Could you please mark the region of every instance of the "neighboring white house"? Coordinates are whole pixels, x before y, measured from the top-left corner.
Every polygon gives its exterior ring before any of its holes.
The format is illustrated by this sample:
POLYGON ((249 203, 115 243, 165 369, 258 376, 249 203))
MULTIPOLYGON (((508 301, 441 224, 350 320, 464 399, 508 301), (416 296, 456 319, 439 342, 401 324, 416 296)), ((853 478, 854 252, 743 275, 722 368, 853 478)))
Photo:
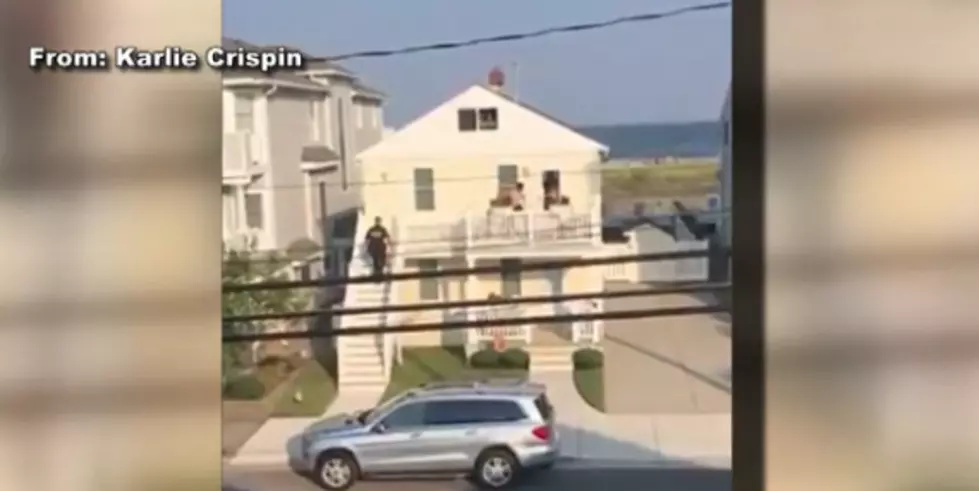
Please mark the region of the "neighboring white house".
MULTIPOLYGON (((440 303, 452 301, 594 292, 603 290, 604 267, 583 267, 544 271, 522 271, 520 265, 545 260, 565 260, 606 255, 601 236, 601 166, 609 149, 507 94, 500 80, 492 84, 471 86, 357 156, 365 178, 363 226, 358 227, 358 241, 374 217, 380 217, 391 231, 394 243, 393 271, 404 272, 497 266, 501 273, 349 285, 344 308, 391 304, 440 303), (523 188, 523 210, 516 210, 511 198, 519 183, 523 188)), ((582 344, 594 344, 602 337, 600 320, 547 326, 530 323, 515 326, 472 328, 467 330, 390 333, 377 336, 342 336, 337 339, 341 388, 380 387, 386 382, 398 345, 456 345, 471 351, 495 340, 528 347, 537 369, 570 369, 570 352, 582 344)), ((405 326, 461 320, 565 315, 574 312, 602 312, 602 300, 521 306, 503 303, 499 308, 439 309, 421 312, 343 316, 341 328, 370 325, 405 326)), ((367 274, 363 260, 351 262, 350 276, 367 274)))
MULTIPOLYGON (((224 89, 223 120, 224 131, 223 162, 223 237, 230 247, 282 251, 301 238, 319 243, 325 238, 349 245, 356 226, 357 209, 361 206, 360 175, 353 156, 380 140, 383 130, 382 104, 383 95, 363 84, 354 74, 332 63, 316 62, 302 72, 279 72, 269 76, 244 71, 226 73, 223 82, 224 89)), ((231 47, 261 48, 235 39, 225 39, 224 43, 231 47)))

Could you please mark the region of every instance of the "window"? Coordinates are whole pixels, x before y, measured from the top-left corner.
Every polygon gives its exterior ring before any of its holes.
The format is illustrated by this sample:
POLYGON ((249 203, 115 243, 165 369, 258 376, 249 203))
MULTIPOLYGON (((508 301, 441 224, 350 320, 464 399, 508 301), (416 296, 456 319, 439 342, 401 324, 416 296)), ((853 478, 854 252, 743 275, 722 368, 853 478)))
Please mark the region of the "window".
POLYGON ((500 196, 506 190, 514 188, 517 183, 519 178, 518 173, 519 173, 517 165, 500 165, 498 168, 498 189, 500 192, 500 196))
POLYGON ((254 131, 254 96, 241 94, 236 97, 234 106, 235 110, 235 129, 238 131, 254 131))
POLYGON ((730 142, 730 125, 728 121, 724 121, 722 127, 723 125, 723 145, 727 146, 730 142))
POLYGON ((324 102, 321 100, 309 101, 310 138, 310 140, 314 142, 325 142, 325 129, 324 102))
MULTIPOLYGON (((427 278, 419 278, 419 296, 421 300, 439 300, 439 278, 433 277, 427 278)), ((418 268, 420 272, 434 272, 438 271, 438 261, 431 259, 421 259, 418 264, 418 268)))
POLYGON ((398 408, 384 418, 383 423, 387 429, 393 429, 408 428, 422 426, 425 421, 426 403, 409 403, 398 408))
POLYGON ((481 423, 515 422, 523 420, 526 416, 516 403, 506 400, 454 400, 452 401, 434 401, 426 404, 425 424, 434 426, 481 423))
POLYGON ((249 229, 260 229, 264 228, 264 211, 263 206, 264 202, 262 193, 250 193, 245 195, 245 202, 246 224, 249 229))
POLYGON ((462 132, 475 131, 477 128, 477 121, 476 110, 472 109, 460 109, 458 112, 458 129, 462 132))
POLYGON ((551 421, 553 414, 553 409, 546 395, 547 394, 542 394, 535 399, 534 403, 540 414, 542 418, 546 421, 551 421))
POLYGON ((478 110, 479 122, 479 130, 496 130, 498 127, 498 113, 496 108, 483 108, 478 110))
POLYGON ((416 168, 414 172, 415 209, 418 211, 431 211, 435 209, 435 200, 434 177, 433 170, 429 168, 416 168))
POLYGON ((501 272, 502 296, 506 298, 521 296, 521 282, 520 271, 521 263, 519 259, 503 259, 501 262, 502 271, 501 272))
POLYGON ((362 129, 364 126, 364 121, 365 117, 364 113, 366 109, 364 105, 354 102, 353 104, 353 108, 355 115, 357 129, 362 129))

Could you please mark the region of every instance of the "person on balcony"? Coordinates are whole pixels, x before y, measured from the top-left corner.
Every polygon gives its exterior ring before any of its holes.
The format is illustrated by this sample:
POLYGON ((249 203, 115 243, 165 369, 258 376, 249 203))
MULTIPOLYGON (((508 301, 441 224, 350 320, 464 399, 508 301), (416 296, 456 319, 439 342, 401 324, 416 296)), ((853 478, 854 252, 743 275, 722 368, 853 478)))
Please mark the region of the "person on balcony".
POLYGON ((513 210, 519 212, 524 210, 524 186, 522 182, 518 182, 515 186, 511 191, 510 196, 510 204, 513 210))
POLYGON ((388 254, 390 246, 390 236, 386 228, 382 225, 382 221, 381 217, 375 217, 374 225, 367 232, 365 238, 367 252, 371 259, 372 267, 372 276, 377 282, 381 281, 386 266, 388 254))

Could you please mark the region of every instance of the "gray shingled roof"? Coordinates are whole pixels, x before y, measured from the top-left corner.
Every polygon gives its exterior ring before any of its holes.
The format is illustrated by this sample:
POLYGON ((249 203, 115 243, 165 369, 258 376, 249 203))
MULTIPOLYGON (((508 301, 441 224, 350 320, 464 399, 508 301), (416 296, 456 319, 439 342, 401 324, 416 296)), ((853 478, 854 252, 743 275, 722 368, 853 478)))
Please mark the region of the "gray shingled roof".
MULTIPOLYGON (((387 96, 383 92, 367 85, 355 78, 354 74, 339 64, 313 55, 297 48, 283 45, 258 45, 234 38, 224 37, 221 45, 227 49, 272 50, 282 47, 286 47, 302 53, 304 57, 308 59, 306 66, 306 71, 323 70, 333 70, 352 79, 353 87, 359 93, 367 97, 382 98, 387 96)), ((276 72, 272 74, 268 74, 256 71, 242 70, 231 70, 223 72, 226 78, 253 78, 275 80, 283 80, 315 90, 328 90, 321 85, 311 81, 299 72, 276 72)))
MULTIPOLYGON (((225 70, 224 77, 233 79, 238 78, 261 79, 285 81, 313 90, 320 90, 326 92, 326 88, 297 73, 292 72, 280 71, 274 72, 270 74, 254 70, 225 70)), ((242 48, 252 50, 262 51, 266 50, 273 51, 281 46, 263 46, 250 43, 238 39, 226 37, 222 39, 222 46, 226 49, 235 49, 242 48)))
POLYGON ((318 163, 335 161, 340 159, 340 156, 332 149, 324 145, 308 145, 303 147, 301 154, 301 162, 313 162, 318 163))

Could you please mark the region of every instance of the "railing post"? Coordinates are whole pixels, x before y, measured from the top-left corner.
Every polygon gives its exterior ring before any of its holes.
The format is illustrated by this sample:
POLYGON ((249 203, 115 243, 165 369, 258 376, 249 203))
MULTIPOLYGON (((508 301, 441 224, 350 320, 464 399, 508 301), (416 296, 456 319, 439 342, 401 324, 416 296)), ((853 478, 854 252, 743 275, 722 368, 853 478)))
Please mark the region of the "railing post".
POLYGON ((535 226, 534 213, 530 211, 526 211, 527 223, 527 230, 528 236, 527 240, 530 245, 533 245, 535 242, 534 235, 535 237, 535 226))
POLYGON ((473 241, 472 238, 472 216, 471 211, 467 211, 464 217, 464 247, 465 251, 470 249, 473 241))

